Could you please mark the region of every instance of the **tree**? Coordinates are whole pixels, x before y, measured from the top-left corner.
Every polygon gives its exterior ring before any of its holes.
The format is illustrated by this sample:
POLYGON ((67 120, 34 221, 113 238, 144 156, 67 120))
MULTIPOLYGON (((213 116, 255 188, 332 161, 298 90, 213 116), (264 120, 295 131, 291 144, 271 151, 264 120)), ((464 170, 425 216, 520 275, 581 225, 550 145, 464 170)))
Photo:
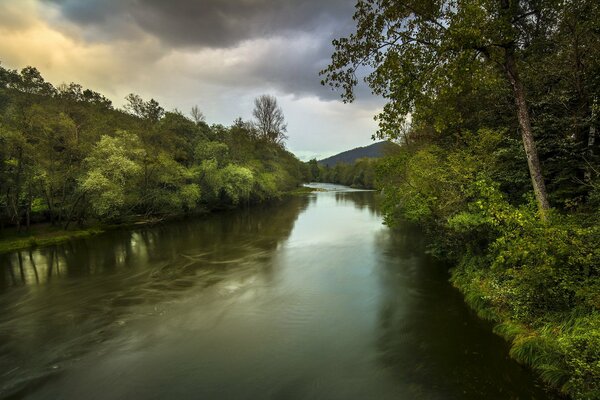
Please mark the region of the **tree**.
POLYGON ((192 120, 197 124, 201 124, 199 123, 205 122, 206 119, 204 114, 202 112, 196 104, 192 108, 190 113, 192 117, 192 120))
POLYGON ((133 115, 138 117, 149 121, 155 123, 159 121, 164 115, 164 110, 159 104, 156 100, 152 99, 146 102, 138 95, 132 93, 125 97, 127 103, 124 107, 126 111, 133 115))
POLYGON ((309 160, 307 164, 308 164, 309 168, 311 181, 319 181, 320 179, 320 173, 319 166, 317 161, 314 157, 313 159, 309 160))
POLYGON ((164 110, 155 99, 151 99, 146 103, 145 112, 145 118, 153 122, 158 122, 164 115, 164 110))
POLYGON ((34 67, 29 66, 22 69, 20 76, 20 80, 17 84, 18 89, 26 93, 42 95, 46 95, 46 96, 54 94, 55 90, 53 86, 49 83, 45 81, 38 70, 34 67))
POLYGON ((139 95, 131 93, 124 98, 128 102, 124 107, 125 110, 132 115, 136 116, 140 118, 143 118, 145 114, 145 103, 143 99, 139 95))
POLYGON ((140 163, 143 151, 138 137, 124 131, 118 131, 115 137, 104 135, 95 145, 90 154, 85 160, 87 171, 83 176, 80 182, 80 190, 87 195, 94 213, 99 217, 105 219, 112 219, 121 215, 123 211, 139 202, 139 194, 134 192, 137 187, 133 184, 143 172, 140 163))
POLYGON ((282 109, 278 106, 276 97, 269 95, 262 95, 254 100, 255 107, 253 111, 253 115, 255 118, 255 126, 260 137, 270 142, 282 145, 287 138, 285 134, 287 130, 282 109))
MULTIPOLYGON (((379 118, 381 127, 388 127, 398 122, 398 116, 408 117, 424 99, 434 98, 442 93, 462 87, 462 80, 472 80, 473 71, 485 71, 490 80, 501 73, 511 89, 532 183, 542 219, 550 207, 532 130, 528 104, 519 69, 525 49, 552 28, 553 1, 539 2, 531 0, 471 0, 461 1, 381 0, 358 0, 354 17, 357 23, 356 33, 333 42, 335 49, 331 64, 320 73, 324 76, 322 83, 341 89, 344 101, 354 100, 353 88, 357 85, 360 71, 371 70, 364 78, 376 94, 382 95, 389 100, 379 118), (451 75, 449 71, 460 73, 451 75)), ((385 132, 380 130, 380 135, 385 136, 385 132)))

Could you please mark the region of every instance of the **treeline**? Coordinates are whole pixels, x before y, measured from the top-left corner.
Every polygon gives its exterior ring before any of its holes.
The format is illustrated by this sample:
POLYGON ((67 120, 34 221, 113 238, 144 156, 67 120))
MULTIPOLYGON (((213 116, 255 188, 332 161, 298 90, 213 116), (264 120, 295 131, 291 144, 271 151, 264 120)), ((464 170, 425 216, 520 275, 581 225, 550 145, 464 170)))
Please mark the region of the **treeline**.
POLYGON ((520 0, 445 2, 412 1, 386 2, 366 0, 358 3, 356 12, 357 32, 334 43, 337 48, 329 68, 324 71, 326 82, 346 89, 345 98, 351 100, 357 65, 367 64, 373 72, 367 79, 373 90, 390 100, 379 117, 381 138, 397 139, 404 144, 398 154, 379 161, 376 176, 384 194, 386 222, 391 225, 412 221, 423 227, 431 236, 430 251, 453 262, 452 280, 479 314, 496 322, 496 331, 512 342, 511 356, 535 369, 543 379, 575 399, 600 399, 600 153, 597 129, 600 121, 600 3, 591 0, 539 2, 520 0))
POLYGON ((323 182, 340 184, 361 189, 373 189, 375 186, 375 169, 379 159, 373 158, 361 158, 350 164, 341 162, 332 167, 320 164, 314 159, 309 161, 308 164, 310 174, 309 177, 311 181, 318 182, 323 182))
POLYGON ((282 147, 285 127, 281 110, 272 96, 262 96, 255 101, 258 111, 279 116, 278 123, 266 126, 259 120, 252 122, 237 120, 229 127, 207 124, 196 106, 189 117, 178 111, 165 111, 154 99, 146 101, 134 94, 127 96, 127 104, 123 110, 114 108, 110 100, 98 93, 73 83, 56 87, 45 81, 37 69, 28 66, 19 72, 0 67, 0 227, 28 227, 35 222, 47 222, 65 229, 75 223, 82 225, 91 222, 115 222, 142 217, 192 213, 269 199, 295 187, 305 178, 307 167, 282 147))

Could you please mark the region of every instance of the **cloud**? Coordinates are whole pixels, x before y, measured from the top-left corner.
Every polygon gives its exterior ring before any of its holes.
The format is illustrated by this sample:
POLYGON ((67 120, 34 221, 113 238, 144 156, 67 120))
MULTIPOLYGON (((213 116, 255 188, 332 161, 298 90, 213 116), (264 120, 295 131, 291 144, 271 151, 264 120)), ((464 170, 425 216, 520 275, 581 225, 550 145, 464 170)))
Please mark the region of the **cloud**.
MULTIPOLYGON (((199 1, 183 0, 43 0, 53 12, 58 27, 64 26, 65 22, 79 27, 81 36, 90 43, 109 43, 155 39, 161 44, 166 57, 170 57, 170 53, 187 54, 210 54, 210 49, 230 54, 240 53, 248 49, 256 49, 262 58, 250 57, 253 62, 242 71, 246 78, 243 82, 259 81, 284 92, 290 92, 298 96, 310 94, 325 99, 338 99, 340 94, 320 85, 319 71, 327 66, 333 49, 331 43, 332 39, 348 34, 352 29, 353 1, 343 0, 203 0, 199 1)), ((362 95, 368 93, 364 86, 357 90, 362 95)), ((232 73, 229 65, 227 71, 232 73)))
POLYGON ((117 106, 122 105, 125 95, 133 91, 147 99, 153 96, 167 109, 178 108, 186 113, 194 105, 199 105, 210 122, 229 124, 237 117, 250 118, 253 98, 264 93, 274 94, 281 100, 289 127, 289 148, 307 157, 319 157, 368 143, 376 127, 371 117, 381 108, 381 100, 369 95, 366 86, 359 88, 358 103, 343 106, 338 94, 320 85, 319 71, 328 64, 332 51, 331 40, 352 30, 352 0, 209 0, 199 1, 169 0, 0 0, 0 62, 11 68, 21 68, 27 65, 37 66, 44 76, 54 84, 73 81, 109 96, 117 106))
POLYGON ((183 0, 52 0, 43 0, 47 4, 52 5, 69 21, 103 33, 98 35, 99 40, 123 35, 129 36, 133 25, 173 46, 229 47, 246 40, 301 31, 306 32, 325 29, 338 30, 344 26, 348 27, 348 15, 352 13, 353 3, 346 0, 204 0, 197 1, 183 0), (107 26, 112 27, 110 31, 105 30, 107 26))
POLYGON ((314 158, 321 159, 352 148, 366 145, 371 143, 371 135, 376 131, 376 123, 373 116, 381 111, 381 102, 368 102, 360 101, 350 104, 344 104, 338 101, 327 101, 314 97, 306 97, 294 99, 285 96, 281 102, 283 110, 287 110, 286 115, 290 129, 289 148, 294 149, 302 149, 297 153, 304 161, 314 158))
POLYGON ((293 37, 282 37, 260 38, 241 42, 235 47, 215 49, 207 48, 191 51, 187 49, 172 50, 158 61, 161 69, 200 80, 209 81, 213 84, 239 88, 252 87, 260 87, 300 97, 305 96, 314 96, 329 100, 338 99, 339 95, 328 88, 320 85, 319 70, 323 67, 319 64, 323 56, 330 53, 313 35, 301 33, 293 37))
POLYGON ((24 0, 19 3, 12 3, 5 1, 0 3, 0 27, 5 30, 9 29, 18 31, 27 27, 36 22, 35 15, 35 2, 30 0, 24 0))

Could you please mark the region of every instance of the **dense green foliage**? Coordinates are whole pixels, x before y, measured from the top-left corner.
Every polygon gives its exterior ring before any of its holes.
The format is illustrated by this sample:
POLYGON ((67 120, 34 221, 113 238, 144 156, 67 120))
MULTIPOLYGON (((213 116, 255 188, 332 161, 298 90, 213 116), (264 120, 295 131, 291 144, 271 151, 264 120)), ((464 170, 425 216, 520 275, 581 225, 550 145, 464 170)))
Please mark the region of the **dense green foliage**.
POLYGON ((335 183, 362 189, 373 189, 375 186, 375 167, 379 159, 371 158, 361 158, 351 164, 345 163, 338 163, 332 167, 317 164, 316 160, 312 160, 308 163, 314 163, 315 168, 311 168, 312 176, 311 174, 312 181, 335 183))
POLYGON ((398 150, 398 146, 390 141, 382 141, 368 146, 355 148, 335 155, 319 161, 315 160, 308 161, 309 179, 313 181, 335 183, 362 189, 376 189, 375 171, 378 159, 386 155, 390 155, 398 150))
POLYGON ((377 163, 377 179, 383 191, 387 224, 393 225, 405 220, 416 222, 430 233, 432 253, 456 263, 451 279, 481 316, 497 321, 496 331, 512 342, 511 356, 533 367, 543 379, 575 399, 600 399, 600 167, 597 134, 600 86, 600 3, 589 0, 578 1, 474 0, 445 2, 398 0, 360 0, 356 9, 357 32, 348 38, 337 41, 332 64, 325 72, 329 83, 346 89, 346 98, 350 100, 360 66, 366 64, 373 69, 367 80, 373 89, 390 100, 380 117, 382 138, 396 138, 404 144, 398 153, 377 163), (539 170, 533 167, 524 131, 530 128, 539 154, 539 170), (544 209, 540 200, 541 171, 551 209, 544 209))
POLYGON ((197 107, 192 111, 192 120, 176 110, 167 113, 155 100, 146 101, 134 94, 128 95, 125 110, 114 109, 109 100, 100 94, 73 84, 54 87, 44 79, 35 68, 28 67, 19 72, 0 67, 0 226, 20 228, 33 222, 45 221, 64 228, 75 222, 81 225, 90 222, 104 223, 135 219, 145 216, 159 216, 198 212, 272 198, 297 186, 305 176, 305 166, 283 148, 279 135, 274 141, 257 132, 256 125, 239 119, 230 127, 206 124, 197 107))

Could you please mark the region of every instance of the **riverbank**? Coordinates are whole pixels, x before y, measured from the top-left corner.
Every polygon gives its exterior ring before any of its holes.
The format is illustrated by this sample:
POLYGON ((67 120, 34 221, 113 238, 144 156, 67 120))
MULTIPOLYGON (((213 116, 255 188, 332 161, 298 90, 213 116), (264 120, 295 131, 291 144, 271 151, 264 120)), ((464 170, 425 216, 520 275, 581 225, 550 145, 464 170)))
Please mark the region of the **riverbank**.
MULTIPOLYGON (((108 231, 156 224, 166 221, 170 221, 180 219, 190 214, 178 214, 176 215, 163 216, 160 218, 149 218, 145 217, 117 224, 102 224, 78 229, 66 230, 46 224, 32 225, 29 230, 21 232, 10 232, 6 233, 0 237, 0 254, 31 248, 50 246, 67 242, 71 240, 89 237, 107 232, 108 231)), ((308 193, 322 191, 322 189, 303 186, 290 191, 285 192, 280 197, 273 199, 276 200, 291 196, 303 195, 308 193)), ((195 213, 194 216, 201 216, 220 211, 221 210, 213 210, 202 213, 195 213)))
MULTIPOLYGON (((476 136, 466 137, 463 143, 441 145, 429 143, 404 147, 396 155, 381 160, 378 175, 384 195, 382 202, 386 222, 392 226, 406 219, 427 231, 431 254, 453 263, 452 282, 462 292, 467 303, 482 317, 496 323, 495 331, 507 339, 511 345, 510 356, 537 372, 548 385, 577 400, 600 399, 600 246, 600 221, 598 188, 593 187, 585 202, 581 197, 574 203, 566 199, 562 209, 555 196, 556 207, 541 214, 524 174, 522 189, 515 187, 514 180, 523 169, 506 160, 497 148, 509 145, 505 136, 494 131, 481 130, 476 136)), ((559 193, 566 197, 572 193, 570 187, 559 193)))
POLYGON ((5 235, 0 238, 0 254, 8 253, 14 251, 32 248, 42 247, 60 244, 76 239, 86 238, 107 232, 113 230, 129 228, 135 226, 151 225, 164 220, 149 220, 147 219, 118 224, 93 226, 74 230, 65 230, 57 227, 53 227, 47 224, 33 225, 28 231, 5 235))
POLYGON ((600 254, 597 244, 600 240, 600 228, 593 215, 583 218, 555 214, 545 223, 521 210, 507 208, 493 218, 499 231, 488 230, 478 232, 479 240, 485 234, 489 235, 493 232, 497 235, 486 248, 479 247, 472 232, 449 229, 449 226, 420 225, 429 235, 429 248, 431 252, 454 263, 451 273, 451 282, 462 294, 466 303, 483 319, 494 323, 494 332, 510 343, 510 357, 534 370, 548 386, 548 390, 572 399, 583 400, 600 399, 600 286, 597 278, 600 254), (471 237, 471 243, 465 241, 466 233, 471 237))
MULTIPOLYGON (((479 317, 494 322, 494 332, 504 338, 510 345, 510 356, 520 363, 526 365, 536 372, 549 386, 569 398, 585 400, 600 399, 600 314, 597 310, 600 303, 600 298, 596 288, 590 284, 582 284, 572 301, 579 303, 571 307, 558 307, 548 310, 533 310, 529 308, 524 297, 531 297, 530 303, 537 303, 538 308, 544 308, 548 300, 545 296, 555 296, 555 304, 565 300, 565 293, 550 286, 545 290, 541 288, 536 292, 518 293, 528 283, 509 281, 508 275, 489 262, 490 254, 483 256, 466 255, 451 273, 451 282, 463 295, 466 303, 476 312, 479 317)), ((563 288, 570 284, 561 277, 553 276, 549 268, 549 280, 562 280, 563 288)), ((558 256, 556 252, 549 257, 558 256)))
POLYGON ((29 248, 40 247, 58 244, 74 239, 88 237, 105 232, 105 229, 99 228, 91 228, 68 231, 57 229, 48 229, 45 225, 43 228, 34 226, 28 231, 5 237, 0 238, 0 254, 29 248))

